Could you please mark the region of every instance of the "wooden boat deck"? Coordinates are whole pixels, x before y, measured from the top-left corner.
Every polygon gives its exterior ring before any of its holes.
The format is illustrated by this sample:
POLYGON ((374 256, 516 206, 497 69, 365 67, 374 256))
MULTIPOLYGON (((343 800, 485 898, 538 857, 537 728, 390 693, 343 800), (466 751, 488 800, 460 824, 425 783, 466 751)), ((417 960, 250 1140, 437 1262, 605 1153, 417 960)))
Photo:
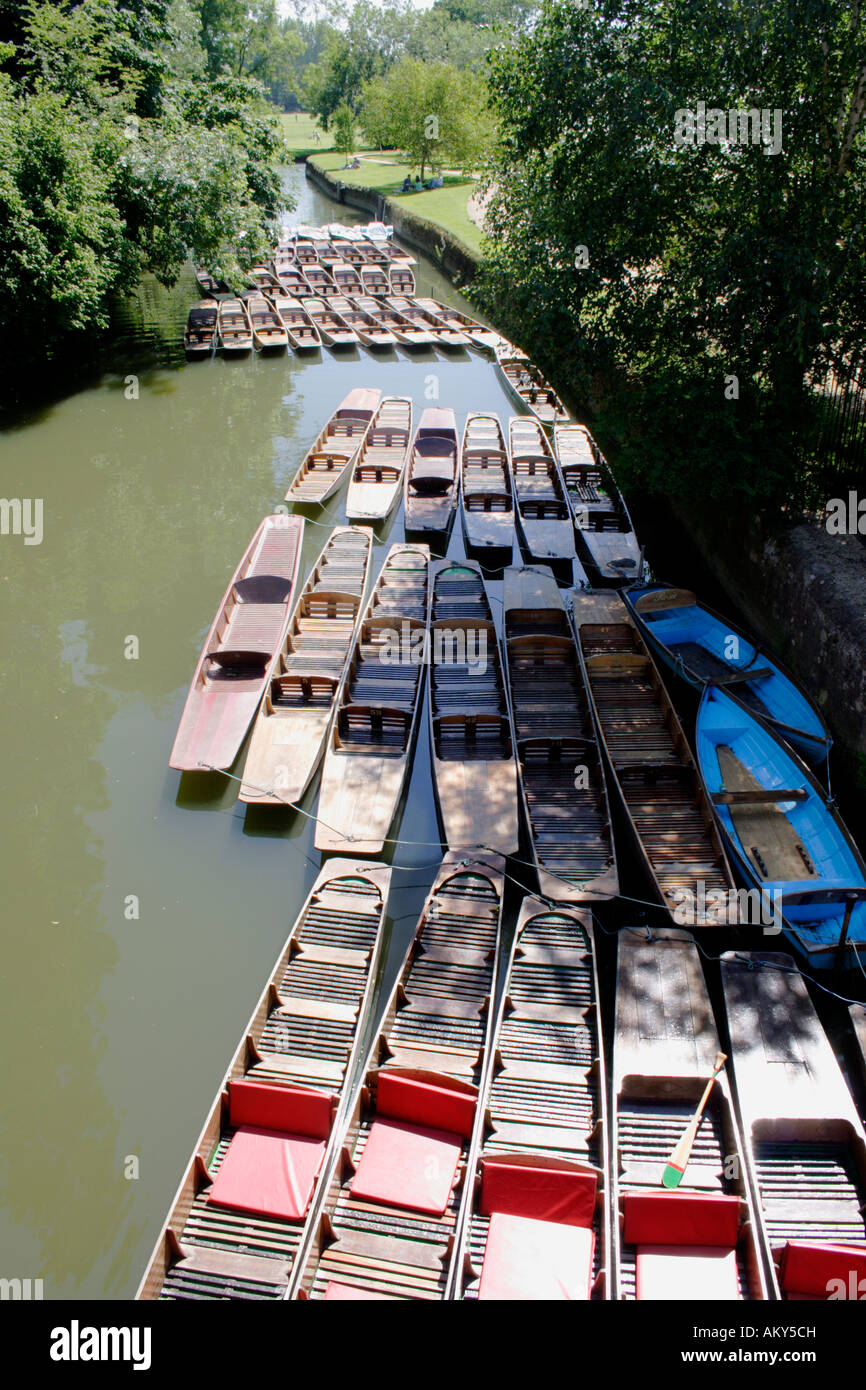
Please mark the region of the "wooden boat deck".
MULTIPOLYGON (((745 853, 751 857, 760 876, 772 880, 790 881, 818 879, 818 874, 796 830, 779 806, 764 802, 759 804, 731 804, 728 809, 745 853)), ((764 790, 762 785, 730 748, 718 744, 717 751, 725 789, 729 792, 760 792, 764 790)))
MULTIPOLYGON (((490 1048, 490 1062, 479 1108, 486 1119, 476 1136, 470 1161, 470 1180, 474 1189, 453 1263, 453 1292, 457 1298, 477 1299, 492 1216, 481 1208, 482 1179, 486 1164, 508 1169, 517 1190, 523 1172, 530 1199, 539 1180, 538 1167, 594 1174, 599 1186, 592 1223, 595 1241, 590 1277, 596 1298, 606 1295, 603 1275, 607 1262, 606 1106, 604 1065, 600 1034, 600 1013, 590 915, 568 910, 552 910, 540 900, 526 898, 521 907, 490 1048)), ((515 1189, 505 1210, 517 1211, 515 1189)))
POLYGON ((497 637, 484 582, 479 568, 471 562, 442 562, 431 567, 431 610, 430 709, 433 782, 446 843, 452 849, 462 846, 485 847, 508 856, 519 849, 517 772, 497 637))
MULTIPOLYGON (((611 1139, 611 1165, 615 1194, 612 1209, 617 1298, 636 1298, 637 1247, 624 1241, 620 1223, 622 1199, 627 1193, 663 1194, 662 1173, 694 1113, 721 1046, 698 952, 692 937, 677 928, 652 932, 625 929, 618 937, 613 1087, 614 1111, 611 1139)), ((716 1080, 680 1185, 666 1200, 676 1203, 679 1195, 738 1196, 742 1201, 740 1237, 736 1257, 739 1297, 758 1300, 767 1296, 760 1249, 756 1242, 744 1147, 733 1108, 729 1084, 723 1068, 716 1080)), ((671 1299, 690 1298, 699 1286, 690 1287, 687 1261, 680 1283, 671 1264, 671 1299)))
POLYGON ((556 584, 548 569, 506 569, 504 587, 505 662, 513 730, 526 818, 542 892, 556 900, 593 902, 617 895, 618 882, 604 777, 591 711, 570 628, 556 584))
POLYGON ((320 873, 284 947, 225 1078, 139 1290, 138 1297, 187 1300, 284 1298, 295 1256, 304 1247, 337 1151, 336 1143, 352 1098, 351 1077, 362 1055, 363 1027, 381 957, 382 931, 391 871, 385 866, 333 859, 320 873), (237 1081, 264 1083, 277 1091, 294 1086, 332 1099, 333 1123, 315 1188, 304 1216, 294 1220, 216 1203, 209 1197, 236 1131, 230 1123, 232 1084, 237 1081))
POLYGON ((515 529, 514 508, 506 444, 498 416, 469 413, 464 430, 460 459, 462 516, 467 543, 470 547, 512 550, 515 529))
POLYGON ((343 401, 306 455, 286 494, 286 501, 301 503, 322 503, 335 493, 363 444, 381 399, 379 390, 354 389, 343 401))
POLYGON ((370 533, 357 529, 336 527, 318 558, 293 613, 255 724, 239 795, 240 802, 270 805, 297 803, 309 785, 319 761, 335 703, 341 687, 367 581, 372 550, 370 533))
POLYGON ((524 354, 517 352, 509 345, 507 349, 497 348, 496 353, 498 366, 507 386, 539 422, 549 428, 558 423, 569 421, 568 412, 540 371, 524 354))
MULTIPOLYGON (((312 296, 304 301, 304 307, 317 328, 324 343, 332 347, 348 347, 359 344, 358 335, 332 310, 328 307, 324 299, 312 296)), ((327 295, 333 293, 333 285, 323 286, 321 292, 327 295)))
POLYGON ((404 485, 404 524, 407 533, 447 533, 452 523, 458 497, 458 439, 454 412, 449 409, 429 408, 423 411, 410 450, 404 485))
POLYGON ((347 497, 347 514, 351 519, 380 520, 389 514, 400 493, 411 440, 412 402, 402 398, 386 398, 381 404, 353 467, 347 497))
POLYGON ((628 815, 646 863, 664 904, 672 911, 685 892, 697 895, 696 883, 704 883, 706 895, 729 891, 734 885, 700 776, 664 685, 634 624, 617 595, 574 593, 573 603, 581 660, 601 736, 628 815))
POLYGON ((412 645, 412 639, 424 638, 427 631, 427 594, 429 553, 426 546, 396 544, 390 550, 357 633, 323 769, 315 842, 316 849, 363 853, 380 853, 398 805, 408 768, 417 722, 425 665, 412 645))
MULTIPOLYGON (((775 1258, 770 1271, 777 1297, 797 1291, 785 1288, 784 1251, 787 1242, 804 1242, 815 1247, 837 1246, 866 1250, 866 1134, 832 1048, 792 957, 781 953, 730 953, 722 956, 722 977, 731 1041, 733 1069, 741 1121, 754 1172, 759 1219, 775 1258)), ((812 1292, 826 1298, 829 1290, 812 1292)))
MULTIPOLYGON (((322 1207, 322 1218, 305 1267, 298 1270, 293 1289, 303 1298, 334 1297, 336 1284, 344 1297, 435 1300, 446 1297, 450 1254, 466 1193, 464 1170, 472 1136, 421 1130, 460 1141, 457 1175, 441 1214, 419 1209, 394 1196, 393 1202, 353 1193, 353 1181, 375 1125, 389 1121, 377 1113, 382 1077, 389 1075, 450 1091, 467 1104, 477 1123, 478 1088, 485 1073, 493 1014, 491 1003, 497 972, 505 862, 498 855, 471 857, 447 855, 423 908, 405 965, 393 989, 378 1034, 379 1069, 369 1074, 349 1126, 342 1170, 335 1173, 322 1207)), ((413 1131, 422 1120, 398 1126, 413 1131)))
POLYGON ((524 417, 512 417, 509 423, 509 462, 512 482, 521 529, 527 549, 532 556, 543 559, 571 559, 576 556, 574 528, 557 464, 540 422, 524 417))

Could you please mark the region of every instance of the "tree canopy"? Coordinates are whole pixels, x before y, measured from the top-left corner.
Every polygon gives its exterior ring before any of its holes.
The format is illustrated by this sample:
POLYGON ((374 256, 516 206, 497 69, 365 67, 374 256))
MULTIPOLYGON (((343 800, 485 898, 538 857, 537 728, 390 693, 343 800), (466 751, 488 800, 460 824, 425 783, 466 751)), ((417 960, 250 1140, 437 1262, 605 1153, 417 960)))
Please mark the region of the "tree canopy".
POLYGON ((404 151, 410 163, 419 165, 422 180, 428 164, 440 168, 449 163, 462 168, 472 168, 491 139, 491 124, 487 108, 487 89, 483 81, 471 72, 446 64, 429 64, 405 55, 381 77, 372 80, 363 88, 361 122, 368 141, 404 151))
POLYGON ((547 0, 538 23, 515 42, 492 53, 491 80, 503 141, 490 175, 494 193, 488 212, 494 247, 478 292, 505 310, 523 337, 620 440, 627 475, 669 492, 697 488, 705 494, 784 500, 796 495, 807 467, 818 402, 812 383, 831 361, 844 361, 866 329, 864 182, 864 19, 861 9, 835 0, 756 0, 747 7, 719 7, 715 0, 547 0), (754 120, 740 120, 765 110, 768 136, 780 113, 780 149, 769 139, 753 143, 754 120), (723 144, 708 139, 722 128, 713 111, 736 113, 723 144), (693 142, 674 139, 686 112, 696 121, 693 142))

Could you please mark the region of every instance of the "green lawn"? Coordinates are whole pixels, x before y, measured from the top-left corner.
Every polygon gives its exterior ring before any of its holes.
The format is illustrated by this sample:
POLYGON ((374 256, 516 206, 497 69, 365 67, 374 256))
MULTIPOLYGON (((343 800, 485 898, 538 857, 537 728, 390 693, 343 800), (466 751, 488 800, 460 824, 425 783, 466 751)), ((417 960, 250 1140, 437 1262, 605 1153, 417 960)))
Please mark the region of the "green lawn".
POLYGON ((315 156, 316 162, 326 171, 338 174, 343 182, 364 185, 397 200, 414 214, 445 228, 476 253, 481 253, 481 230, 467 217, 466 204, 475 186, 475 179, 455 175, 445 175, 443 188, 412 194, 399 194, 400 187, 406 175, 418 172, 417 164, 413 169, 399 161, 397 152, 377 151, 361 155, 361 168, 357 170, 344 170, 345 157, 336 152, 315 156))
POLYGON ((317 117, 307 113, 280 113, 280 119, 283 129, 283 137, 290 150, 296 154, 311 152, 315 153, 332 150, 334 146, 332 133, 322 131, 317 117), (318 142, 315 135, 319 136, 318 142))

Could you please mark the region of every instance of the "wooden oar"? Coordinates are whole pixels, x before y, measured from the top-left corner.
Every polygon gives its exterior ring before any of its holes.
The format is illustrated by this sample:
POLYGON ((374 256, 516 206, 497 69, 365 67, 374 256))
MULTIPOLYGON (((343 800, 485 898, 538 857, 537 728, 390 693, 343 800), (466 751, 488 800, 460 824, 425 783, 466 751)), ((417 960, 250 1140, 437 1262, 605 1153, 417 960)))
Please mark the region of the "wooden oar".
POLYGON ((663 1173, 662 1182, 667 1189, 676 1188, 680 1183, 688 1164, 691 1152, 702 1118, 703 1113, 710 1096, 715 1080, 727 1059, 726 1054, 719 1052, 716 1056, 712 1075, 708 1081, 695 1113, 671 1155, 663 1173))

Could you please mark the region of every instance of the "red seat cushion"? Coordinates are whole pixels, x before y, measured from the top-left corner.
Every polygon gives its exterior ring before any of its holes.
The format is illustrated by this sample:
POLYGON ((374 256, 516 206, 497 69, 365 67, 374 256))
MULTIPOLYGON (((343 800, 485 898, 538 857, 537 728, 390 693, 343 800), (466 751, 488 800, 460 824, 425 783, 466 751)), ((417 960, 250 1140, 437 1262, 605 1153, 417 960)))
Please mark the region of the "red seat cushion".
POLYGON ((300 1220, 305 1216, 326 1149, 326 1141, 303 1135, 294 1135, 245 1126, 235 1132, 208 1196, 209 1202, 239 1210, 291 1220, 300 1220))
POLYGON ((671 1192, 627 1193, 623 1199, 624 1241, 632 1245, 713 1246, 734 1248, 738 1238, 740 1202, 736 1196, 699 1195, 671 1192))
POLYGON ((397 1301, 392 1296, 364 1289, 335 1281, 329 1281, 324 1296, 325 1300, 363 1301, 372 1300, 397 1301))
POLYGON ((232 1127, 251 1126, 326 1139, 330 1132, 334 1097, 326 1093, 300 1087, 271 1085, 247 1080, 231 1080, 228 1087, 230 1123, 232 1127))
POLYGON ((782 1253, 780 1272, 780 1287, 785 1294, 828 1299, 830 1292, 838 1292, 838 1284, 833 1290, 829 1286, 832 1280, 840 1280, 844 1283, 844 1298, 858 1297, 861 1292, 866 1293, 866 1285, 860 1291, 860 1281, 866 1278, 866 1248, 856 1248, 837 1245, 819 1245, 806 1242, 788 1241, 782 1253))
POLYGON ((636 1262, 636 1295, 639 1300, 655 1300, 734 1301, 740 1298, 736 1253, 736 1249, 725 1249, 720 1246, 673 1246, 667 1245, 638 1246, 636 1262))
POLYGON ((378 1076, 376 1110, 379 1116, 442 1129, 469 1138, 473 1128, 477 1098, 477 1092, 459 1090, 382 1070, 378 1076))
POLYGON ((593 1232, 586 1227, 539 1220, 496 1212, 490 1220, 478 1295, 482 1300, 588 1300, 590 1292, 594 1238, 593 1232))
POLYGON ((595 1211, 597 1183, 596 1174, 525 1164, 509 1164, 492 1160, 482 1162, 479 1210, 482 1215, 504 1213, 543 1221, 580 1226, 591 1226, 595 1211))
POLYGON ((447 1206, 462 1148, 461 1138, 452 1132, 378 1118, 373 1122, 359 1166, 351 1184, 352 1197, 442 1216, 447 1206))

